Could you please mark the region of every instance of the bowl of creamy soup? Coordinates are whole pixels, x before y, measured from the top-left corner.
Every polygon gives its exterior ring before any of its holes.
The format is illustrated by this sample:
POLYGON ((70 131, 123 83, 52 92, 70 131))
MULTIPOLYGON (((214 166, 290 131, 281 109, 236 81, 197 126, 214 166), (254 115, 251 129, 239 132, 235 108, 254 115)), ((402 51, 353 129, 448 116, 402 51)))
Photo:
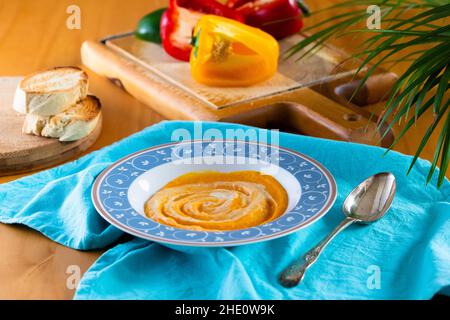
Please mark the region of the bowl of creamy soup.
POLYGON ((185 245, 208 246, 218 246, 237 245, 271 239, 290 233, 308 225, 322 216, 330 208, 336 197, 336 185, 332 176, 319 162, 295 151, 277 146, 265 146, 266 151, 263 155, 256 153, 251 142, 242 142, 241 147, 246 150, 232 155, 224 152, 226 141, 214 141, 222 147, 211 153, 211 144, 193 141, 188 143, 175 143, 147 149, 121 159, 103 172, 96 180, 92 192, 95 207, 106 220, 128 233, 154 241, 185 245))

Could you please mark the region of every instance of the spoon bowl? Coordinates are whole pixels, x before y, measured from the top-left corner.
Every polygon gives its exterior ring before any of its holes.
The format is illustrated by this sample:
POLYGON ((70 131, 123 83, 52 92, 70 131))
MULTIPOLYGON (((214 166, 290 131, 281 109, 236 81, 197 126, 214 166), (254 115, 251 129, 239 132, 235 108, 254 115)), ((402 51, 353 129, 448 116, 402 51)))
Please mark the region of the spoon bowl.
POLYGON ((343 204, 342 211, 348 217, 352 218, 361 223, 371 223, 383 217, 391 205, 396 192, 396 182, 395 177, 392 173, 384 172, 373 175, 359 185, 348 195, 343 204))

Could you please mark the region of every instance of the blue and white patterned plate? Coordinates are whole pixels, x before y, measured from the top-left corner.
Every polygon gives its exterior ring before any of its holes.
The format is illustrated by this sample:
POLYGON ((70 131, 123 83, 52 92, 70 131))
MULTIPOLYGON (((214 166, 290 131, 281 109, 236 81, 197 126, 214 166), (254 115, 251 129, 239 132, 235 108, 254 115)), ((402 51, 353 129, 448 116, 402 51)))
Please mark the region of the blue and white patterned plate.
POLYGON ((158 242, 191 246, 235 246, 277 238, 288 234, 307 226, 322 217, 333 205, 337 192, 336 183, 328 170, 315 160, 289 149, 258 143, 226 140, 213 142, 197 141, 177 142, 153 147, 130 155, 116 162, 101 173, 95 181, 92 190, 92 197, 94 205, 103 218, 118 228, 134 236, 158 242), (279 218, 259 226, 231 231, 198 231, 175 228, 158 223, 146 217, 144 213, 144 205, 150 196, 176 177, 189 172, 203 170, 227 172, 246 170, 254 170, 273 175, 288 192, 289 201, 287 211, 279 218))

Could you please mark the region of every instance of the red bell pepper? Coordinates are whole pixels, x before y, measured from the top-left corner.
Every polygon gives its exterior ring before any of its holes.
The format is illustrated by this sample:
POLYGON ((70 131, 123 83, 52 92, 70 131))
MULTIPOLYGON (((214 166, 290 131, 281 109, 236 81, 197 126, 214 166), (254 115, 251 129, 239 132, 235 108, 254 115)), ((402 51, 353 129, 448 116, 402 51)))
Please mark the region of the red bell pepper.
POLYGON ((300 9, 298 0, 228 0, 227 5, 229 8, 234 9, 243 15, 246 24, 259 28, 275 37, 275 38, 280 39, 299 32, 303 26, 302 13, 303 7, 300 9))
POLYGON ((161 19, 160 29, 163 47, 168 54, 177 59, 185 61, 189 61, 190 55, 192 48, 192 32, 199 19, 205 14, 209 14, 221 16, 243 22, 243 18, 241 14, 230 8, 214 0, 170 0, 169 7, 163 15, 161 19))

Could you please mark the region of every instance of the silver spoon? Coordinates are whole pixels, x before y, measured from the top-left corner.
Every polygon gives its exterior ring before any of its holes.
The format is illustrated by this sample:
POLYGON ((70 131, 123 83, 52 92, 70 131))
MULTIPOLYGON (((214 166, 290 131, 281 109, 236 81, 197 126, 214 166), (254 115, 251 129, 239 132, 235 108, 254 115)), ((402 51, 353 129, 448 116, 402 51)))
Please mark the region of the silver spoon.
POLYGON ((292 287, 301 282, 307 270, 318 258, 321 253, 328 244, 336 235, 347 227, 355 222, 366 224, 371 223, 383 217, 390 207, 396 191, 396 183, 394 175, 390 173, 379 173, 368 178, 355 188, 347 197, 344 202, 342 209, 346 217, 330 234, 317 245, 309 251, 300 259, 296 261, 282 272, 280 276, 280 283, 286 287, 292 287))

